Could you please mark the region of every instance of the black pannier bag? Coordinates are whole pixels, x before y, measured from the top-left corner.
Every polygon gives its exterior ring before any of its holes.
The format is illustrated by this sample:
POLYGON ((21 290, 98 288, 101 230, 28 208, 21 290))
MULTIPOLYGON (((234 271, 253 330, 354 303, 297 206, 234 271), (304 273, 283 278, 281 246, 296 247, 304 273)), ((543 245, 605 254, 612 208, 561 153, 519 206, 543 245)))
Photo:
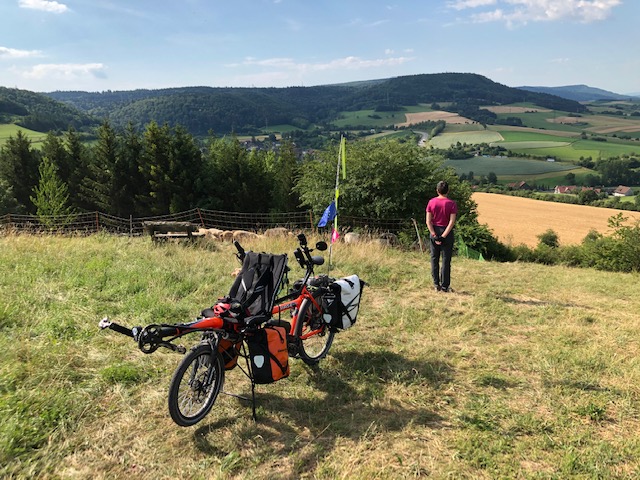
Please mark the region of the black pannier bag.
POLYGON ((365 282, 360 279, 357 275, 352 275, 337 280, 329 285, 331 292, 324 295, 322 299, 323 317, 325 322, 329 323, 331 327, 338 329, 347 329, 356 323, 362 292, 365 282))
POLYGON ((287 333, 286 328, 279 326, 265 325, 265 327, 256 330, 255 334, 247 337, 246 341, 248 345, 252 375, 255 383, 260 384, 272 383, 276 381, 289 376, 290 370, 288 360, 287 333))

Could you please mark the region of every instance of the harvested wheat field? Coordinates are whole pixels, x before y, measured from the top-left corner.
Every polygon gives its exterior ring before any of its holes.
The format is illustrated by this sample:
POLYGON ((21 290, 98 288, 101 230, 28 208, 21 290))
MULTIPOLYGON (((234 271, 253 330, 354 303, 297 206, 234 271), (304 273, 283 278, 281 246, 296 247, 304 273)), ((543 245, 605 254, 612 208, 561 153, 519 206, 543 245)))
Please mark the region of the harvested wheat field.
POLYGON ((395 124, 400 127, 405 127, 427 121, 436 121, 443 120, 447 123, 454 124, 472 124, 474 121, 451 112, 441 111, 432 111, 428 112, 405 113, 406 122, 395 124))
POLYGON ((537 236, 550 229, 557 233, 561 245, 580 244, 589 231, 593 229, 603 234, 609 234, 608 219, 613 216, 621 213, 631 220, 640 220, 640 212, 636 212, 543 201, 505 195, 476 192, 472 197, 478 206, 479 222, 488 225, 498 239, 505 244, 513 246, 523 244, 533 247, 539 243, 537 236))

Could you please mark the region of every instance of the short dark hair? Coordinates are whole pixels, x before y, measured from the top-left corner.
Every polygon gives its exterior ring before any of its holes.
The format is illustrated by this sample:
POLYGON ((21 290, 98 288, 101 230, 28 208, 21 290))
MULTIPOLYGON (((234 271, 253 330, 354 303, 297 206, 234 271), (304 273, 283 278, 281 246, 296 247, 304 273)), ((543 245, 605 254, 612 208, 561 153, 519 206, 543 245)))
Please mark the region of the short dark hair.
POLYGON ((445 181, 439 181, 436 189, 439 194, 447 194, 449 190, 449 186, 447 182, 445 181))

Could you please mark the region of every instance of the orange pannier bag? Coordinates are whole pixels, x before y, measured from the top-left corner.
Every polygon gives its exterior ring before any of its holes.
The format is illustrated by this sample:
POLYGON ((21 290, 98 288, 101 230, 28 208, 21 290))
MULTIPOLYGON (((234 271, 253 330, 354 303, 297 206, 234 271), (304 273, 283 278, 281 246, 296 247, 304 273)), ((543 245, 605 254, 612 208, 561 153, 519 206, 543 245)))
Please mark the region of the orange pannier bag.
POLYGON ((260 328, 252 335, 246 339, 248 345, 252 374, 254 382, 258 384, 264 384, 271 383, 289 376, 290 370, 288 360, 288 353, 286 329, 279 326, 265 325, 264 328, 260 328))

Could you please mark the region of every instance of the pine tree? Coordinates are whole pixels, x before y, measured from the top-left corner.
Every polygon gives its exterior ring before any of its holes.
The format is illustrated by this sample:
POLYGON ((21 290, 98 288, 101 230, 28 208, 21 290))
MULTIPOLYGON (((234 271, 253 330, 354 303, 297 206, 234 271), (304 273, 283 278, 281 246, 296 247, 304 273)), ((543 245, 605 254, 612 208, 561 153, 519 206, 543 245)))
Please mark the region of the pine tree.
POLYGON ((66 185, 60 179, 57 173, 57 167, 48 156, 44 156, 39 167, 39 183, 34 189, 35 196, 31 196, 31 201, 35 205, 37 214, 45 225, 53 224, 52 216, 63 216, 71 214, 72 210, 68 205, 69 198, 66 185))
POLYGON ((82 210, 91 210, 90 205, 83 198, 81 194, 81 186, 82 182, 88 175, 89 152, 83 144, 80 136, 74 128, 71 126, 65 135, 64 142, 65 148, 67 152, 67 157, 69 168, 68 178, 66 179, 61 175, 62 180, 66 181, 71 205, 82 210))
POLYGON ((177 126, 174 130, 174 134, 171 140, 170 169, 169 176, 172 181, 172 188, 170 206, 170 213, 180 212, 199 206, 201 201, 205 194, 207 182, 205 175, 203 156, 193 136, 183 127, 177 126))
POLYGON ((97 144, 93 147, 87 168, 87 175, 82 181, 80 188, 83 201, 93 210, 98 210, 106 213, 113 214, 112 201, 113 172, 117 153, 117 138, 115 132, 109 122, 105 122, 98 128, 98 139, 97 144))
POLYGON ((143 161, 140 168, 144 178, 148 185, 147 210, 149 214, 156 215, 163 215, 169 213, 172 193, 172 183, 170 175, 171 141, 171 137, 169 128, 166 124, 161 127, 155 122, 151 122, 147 127, 144 133, 144 146, 143 161))
POLYGON ((23 208, 30 214, 34 211, 30 198, 34 188, 38 182, 38 168, 40 157, 39 152, 31 148, 31 142, 26 135, 19 130, 14 138, 11 135, 4 145, 0 150, 0 179, 4 180, 8 186, 12 189, 14 197, 23 208))

